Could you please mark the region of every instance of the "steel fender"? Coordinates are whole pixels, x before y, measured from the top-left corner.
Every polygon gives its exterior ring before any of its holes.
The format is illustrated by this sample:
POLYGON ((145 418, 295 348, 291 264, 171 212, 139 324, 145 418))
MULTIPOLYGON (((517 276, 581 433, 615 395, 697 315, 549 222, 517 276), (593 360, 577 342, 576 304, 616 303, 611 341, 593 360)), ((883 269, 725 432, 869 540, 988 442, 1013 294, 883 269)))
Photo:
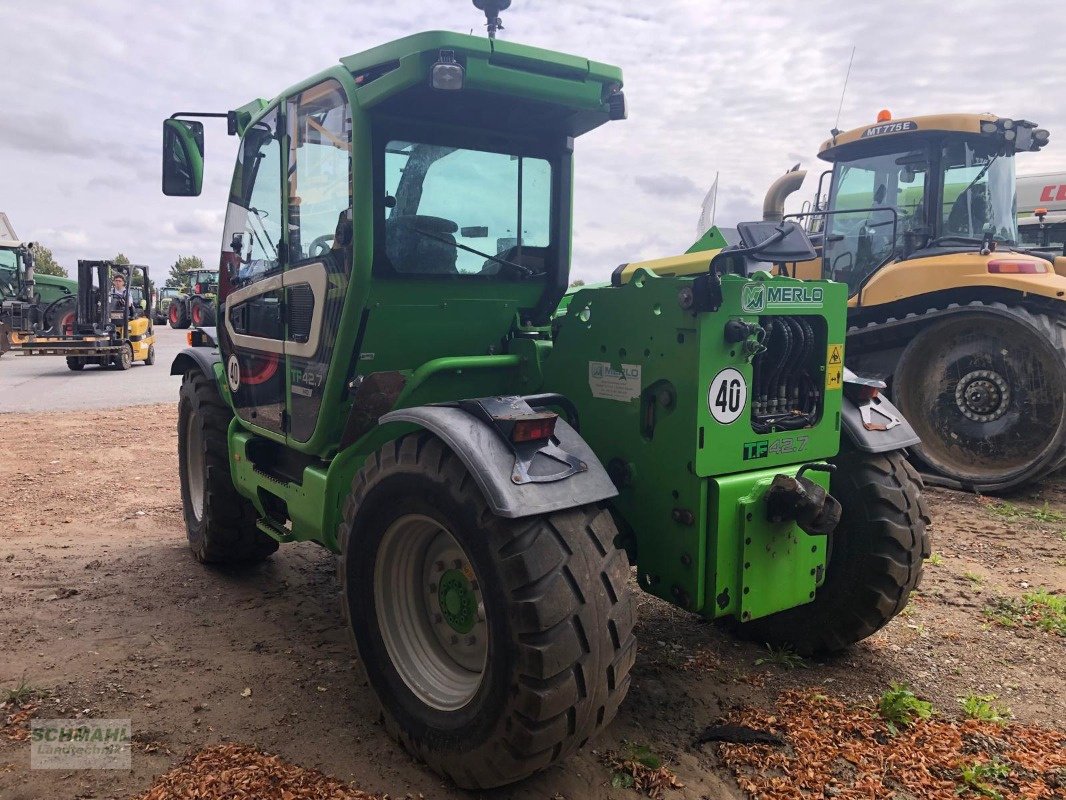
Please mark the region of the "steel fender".
POLYGON ((462 461, 472 475, 493 512, 501 517, 517 518, 548 513, 608 499, 617 495, 617 491, 604 468, 590 447, 576 431, 561 418, 557 422, 555 432, 559 446, 586 464, 588 469, 556 482, 515 485, 511 480, 515 458, 511 450, 492 427, 461 409, 448 407, 422 406, 393 411, 379 418, 379 424, 394 422, 412 423, 437 435, 462 461))
POLYGON ((190 370, 199 369, 212 378, 215 377, 214 366, 221 363, 221 357, 217 348, 199 347, 190 347, 182 350, 175 358, 171 365, 170 375, 183 375, 190 370))
MULTIPOLYGON (((895 406, 883 395, 879 395, 871 400, 860 403, 853 401, 845 392, 841 408, 843 429, 852 445, 857 449, 864 452, 876 453, 892 451, 920 444, 921 439, 895 406), (895 419, 898 423, 885 430, 869 429, 863 421, 863 409, 869 409, 871 422, 888 427, 895 419)), ((843 378, 845 384, 856 384, 865 382, 845 367, 843 378)), ((885 384, 878 382, 881 387, 885 384)))

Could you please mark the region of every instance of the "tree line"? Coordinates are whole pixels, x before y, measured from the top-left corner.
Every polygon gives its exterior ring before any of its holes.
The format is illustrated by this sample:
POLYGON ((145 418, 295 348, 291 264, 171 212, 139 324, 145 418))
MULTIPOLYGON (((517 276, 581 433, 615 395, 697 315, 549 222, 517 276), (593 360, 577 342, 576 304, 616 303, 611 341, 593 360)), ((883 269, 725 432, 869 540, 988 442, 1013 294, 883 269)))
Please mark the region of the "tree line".
MULTIPOLYGON (((205 269, 204 263, 199 256, 179 256, 175 262, 169 267, 169 273, 165 283, 165 287, 181 288, 187 285, 187 272, 205 269)), ((36 273, 64 277, 70 277, 67 269, 58 263, 50 249, 38 242, 32 245, 36 273)), ((123 254, 119 253, 112 259, 116 264, 127 265, 132 262, 123 254)))

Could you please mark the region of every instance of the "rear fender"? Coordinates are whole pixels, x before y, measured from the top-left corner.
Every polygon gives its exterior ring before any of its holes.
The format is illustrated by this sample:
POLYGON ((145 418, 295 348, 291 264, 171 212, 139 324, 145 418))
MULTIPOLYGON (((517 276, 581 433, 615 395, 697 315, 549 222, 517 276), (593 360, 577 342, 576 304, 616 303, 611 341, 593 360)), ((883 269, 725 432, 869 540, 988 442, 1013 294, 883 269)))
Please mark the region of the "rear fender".
POLYGON ((841 411, 842 415, 843 431, 854 448, 862 452, 877 453, 898 450, 920 444, 920 438, 895 406, 882 393, 868 400, 857 400, 856 388, 873 385, 882 390, 885 383, 862 378, 844 368, 844 394, 841 411))
POLYGON ((413 424, 438 436, 460 459, 473 477, 494 514, 507 518, 518 518, 548 513, 608 499, 617 495, 617 490, 591 448, 570 424, 560 418, 556 421, 555 434, 556 446, 581 464, 583 468, 559 480, 516 482, 516 455, 511 446, 491 424, 458 407, 452 406, 420 406, 393 411, 379 418, 380 425, 396 422, 413 424))

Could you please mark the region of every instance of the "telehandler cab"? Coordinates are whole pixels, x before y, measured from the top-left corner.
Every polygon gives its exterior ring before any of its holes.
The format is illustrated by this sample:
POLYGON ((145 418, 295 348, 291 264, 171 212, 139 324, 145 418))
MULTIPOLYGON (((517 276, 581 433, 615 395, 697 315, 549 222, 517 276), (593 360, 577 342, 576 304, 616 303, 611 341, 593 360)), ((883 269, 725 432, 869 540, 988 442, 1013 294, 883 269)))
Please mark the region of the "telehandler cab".
MULTIPOLYGON (((611 285, 580 290, 560 310, 570 268, 572 174, 575 139, 626 112, 620 69, 586 59, 489 38, 430 31, 356 54, 269 100, 257 100, 227 114, 231 131, 241 136, 223 237, 218 328, 196 332, 205 345, 181 352, 171 369, 182 376, 178 425, 181 489, 189 542, 197 559, 210 563, 263 559, 287 541, 315 540, 337 554, 341 605, 388 732, 428 765, 465 787, 499 787, 564 759, 612 720, 627 691, 636 648, 628 550, 642 588, 704 618, 733 618, 741 634, 805 651, 840 649, 876 631, 904 607, 929 551, 920 480, 899 452, 918 439, 873 384, 843 371, 846 286, 769 276, 770 263, 814 255, 796 223, 742 226, 744 246, 728 250, 697 274, 677 277, 657 263, 635 266, 611 285)), ((198 195, 202 178, 202 124, 184 114, 164 122, 164 186, 171 195, 198 195)))
POLYGON ((60 332, 70 327, 74 317, 76 282, 66 277, 39 274, 35 271, 33 244, 11 239, 0 238, 0 355, 11 348, 13 332, 60 332))

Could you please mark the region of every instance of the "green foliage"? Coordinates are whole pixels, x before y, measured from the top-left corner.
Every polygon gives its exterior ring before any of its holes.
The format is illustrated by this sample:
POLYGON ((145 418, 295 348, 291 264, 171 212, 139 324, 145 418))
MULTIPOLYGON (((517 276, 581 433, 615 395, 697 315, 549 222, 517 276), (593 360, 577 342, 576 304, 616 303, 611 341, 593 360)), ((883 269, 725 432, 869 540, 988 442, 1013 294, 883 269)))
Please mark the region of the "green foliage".
POLYGON ((879 715, 886 721, 889 731, 894 734, 898 732, 898 728, 904 728, 909 726, 919 719, 928 719, 932 716, 933 708, 930 702, 919 699, 906 684, 893 683, 888 691, 882 694, 878 704, 879 715))
POLYGON ((200 270, 205 268, 204 262, 197 256, 179 256, 175 263, 170 267, 170 271, 165 283, 166 287, 179 288, 186 286, 188 282, 187 275, 190 271, 200 270))
POLYGON ((31 249, 34 257, 35 271, 38 274, 62 277, 68 277, 68 273, 65 268, 59 265, 50 249, 39 243, 34 243, 31 249))
POLYGON ((933 552, 928 559, 928 563, 933 566, 938 566, 943 564, 943 559, 942 555, 936 552, 933 552))
POLYGON ((1027 517, 1046 524, 1066 521, 1066 514, 1051 508, 1049 502, 1045 501, 1042 507, 1034 509, 1030 508, 1023 508, 1009 502, 991 503, 985 507, 994 514, 1009 520, 1015 520, 1027 517))
POLYGON ((1008 777, 1010 773, 1010 765, 994 760, 992 762, 986 763, 975 762, 961 767, 959 774, 964 784, 957 790, 957 794, 962 794, 968 790, 982 796, 999 800, 1003 800, 1003 794, 988 782, 1008 777))
POLYGON ((998 697, 994 694, 983 695, 971 694, 959 699, 965 715, 969 718, 986 722, 1003 723, 1012 715, 1007 707, 997 703, 998 697))
POLYGON ((619 767, 612 773, 611 784, 612 788, 634 788, 636 780, 632 771, 627 771, 630 764, 636 764, 651 770, 659 770, 662 766, 662 760, 648 746, 629 743, 621 758, 617 763, 619 767))
POLYGON ((128 265, 131 263, 128 257, 121 252, 114 256, 112 260, 115 264, 120 265, 128 265))
POLYGON ((1020 600, 1005 598, 998 598, 990 602, 984 610, 985 615, 998 624, 1009 628, 1020 627, 1036 627, 1053 634, 1066 637, 1066 595, 1053 594, 1043 589, 1025 593, 1020 600))
POLYGON ((1033 518, 1046 523, 1066 521, 1066 514, 1056 511, 1050 509, 1048 501, 1045 501, 1042 508, 1028 512, 1033 518))
POLYGON ((27 681, 25 673, 23 673, 18 683, 13 688, 0 690, 3 699, 0 704, 21 707, 35 698, 43 696, 46 692, 31 685, 27 681))
POLYGON ((795 653, 793 649, 786 645, 776 648, 766 643, 767 655, 759 658, 754 661, 754 666, 769 665, 777 665, 787 670, 791 670, 797 668, 806 668, 806 664, 802 657, 795 653))
POLYGON ((984 581, 983 577, 976 573, 970 572, 963 572, 963 577, 969 581, 975 584, 980 584, 984 581))

